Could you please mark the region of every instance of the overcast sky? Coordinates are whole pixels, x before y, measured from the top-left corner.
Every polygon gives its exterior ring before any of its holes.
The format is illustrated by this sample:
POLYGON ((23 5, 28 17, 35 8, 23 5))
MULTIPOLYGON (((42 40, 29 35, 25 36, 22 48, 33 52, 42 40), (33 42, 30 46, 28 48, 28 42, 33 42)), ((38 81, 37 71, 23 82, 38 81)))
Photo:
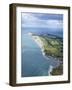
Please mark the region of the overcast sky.
POLYGON ((63 27, 63 15, 61 14, 50 14, 36 13, 22 13, 21 16, 22 28, 44 28, 57 29, 62 29, 63 27))

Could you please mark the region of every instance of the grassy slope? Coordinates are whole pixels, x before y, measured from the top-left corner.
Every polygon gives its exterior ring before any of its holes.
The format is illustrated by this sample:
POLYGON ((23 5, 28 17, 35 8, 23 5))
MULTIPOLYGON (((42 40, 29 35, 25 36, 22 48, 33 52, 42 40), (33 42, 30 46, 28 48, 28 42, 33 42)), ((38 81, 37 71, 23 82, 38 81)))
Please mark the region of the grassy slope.
POLYGON ((40 36, 40 38, 43 42, 44 50, 45 54, 49 56, 49 55, 54 57, 57 58, 62 58, 63 56, 63 50, 62 52, 63 48, 62 41, 61 40, 57 38, 53 38, 45 36, 40 36))
MULTIPOLYGON (((63 43, 61 39, 59 38, 54 38, 46 36, 40 36, 40 38, 43 42, 44 50, 46 57, 48 55, 49 57, 49 55, 53 57, 58 58, 58 60, 62 60, 63 56, 63 43)), ((52 72, 50 73, 53 75, 59 75, 63 74, 63 64, 60 64, 58 67, 54 68, 52 72)))

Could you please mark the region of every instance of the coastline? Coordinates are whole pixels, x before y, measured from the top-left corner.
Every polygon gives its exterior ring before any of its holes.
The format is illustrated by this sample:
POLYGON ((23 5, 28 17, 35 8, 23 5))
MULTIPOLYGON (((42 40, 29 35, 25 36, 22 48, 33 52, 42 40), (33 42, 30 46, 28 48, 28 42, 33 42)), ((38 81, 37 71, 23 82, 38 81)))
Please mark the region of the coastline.
MULTIPOLYGON (((43 55, 46 59, 50 58, 54 58, 57 59, 57 58, 50 56, 47 57, 45 54, 44 50, 43 46, 44 48, 43 43, 39 37, 40 36, 33 36, 32 33, 28 33, 28 36, 29 34, 32 38, 40 48, 43 55)), ((58 60, 59 60, 59 59, 58 58, 58 60)))
MULTIPOLYGON (((56 71, 58 69, 61 64, 62 61, 58 58, 57 58, 50 56, 47 57, 45 54, 44 49, 44 45, 42 41, 39 36, 35 36, 31 33, 27 34, 30 35, 35 42, 37 43, 41 50, 42 54, 46 59, 50 58, 54 58, 58 60, 59 62, 56 68, 56 71)), ((55 72, 54 67, 50 65, 48 72, 48 76, 52 76, 52 72, 53 74, 55 72)))
POLYGON ((45 56, 44 48, 43 47, 43 43, 39 37, 40 36, 33 36, 32 33, 28 33, 28 36, 29 34, 32 38, 37 44, 39 46, 44 57, 47 59, 48 57, 45 56))
POLYGON ((51 76, 52 76, 51 73, 52 72, 54 67, 50 65, 48 72, 48 75, 51 76))
MULTIPOLYGON (((47 59, 49 58, 45 56, 45 53, 43 47, 43 43, 40 39, 39 36, 33 36, 31 35, 33 39, 38 45, 41 49, 43 56, 47 59)), ((51 76, 51 72, 52 72, 54 67, 50 65, 48 72, 48 76, 51 76)))
POLYGON ((38 45, 41 49, 41 51, 43 55, 44 57, 45 55, 44 48, 43 47, 43 43, 39 37, 40 36, 32 36, 33 39, 38 45))

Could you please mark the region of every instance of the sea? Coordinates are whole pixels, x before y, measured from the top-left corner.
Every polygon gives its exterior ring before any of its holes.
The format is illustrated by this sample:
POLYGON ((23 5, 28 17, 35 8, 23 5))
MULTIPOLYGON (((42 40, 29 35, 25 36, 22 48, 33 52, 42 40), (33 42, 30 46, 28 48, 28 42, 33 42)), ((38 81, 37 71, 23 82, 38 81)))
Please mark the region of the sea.
POLYGON ((26 29, 22 28, 21 33, 21 77, 30 77, 45 76, 49 76, 50 75, 49 71, 50 73, 51 67, 57 67, 60 63, 58 59, 57 61, 57 59, 52 57, 48 57, 46 58, 42 53, 41 49, 38 45, 33 39, 31 35, 28 35, 29 32, 40 35, 48 34, 55 35, 59 37, 63 38, 63 30, 53 30, 55 31, 51 30, 48 31, 48 29, 40 29, 34 28, 36 29, 32 28, 28 29, 30 28, 24 28, 26 29))

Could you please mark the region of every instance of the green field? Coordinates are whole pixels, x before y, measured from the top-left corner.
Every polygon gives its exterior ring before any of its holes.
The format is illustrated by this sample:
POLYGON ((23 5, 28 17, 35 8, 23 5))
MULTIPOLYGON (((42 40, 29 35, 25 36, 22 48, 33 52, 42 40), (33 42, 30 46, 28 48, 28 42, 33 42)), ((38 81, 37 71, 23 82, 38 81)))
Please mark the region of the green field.
MULTIPOLYGON (((63 42, 62 38, 49 36, 39 36, 40 38, 43 42, 43 46, 44 52, 46 56, 51 56, 55 58, 57 58, 57 60, 61 60, 59 61, 63 62, 63 42)), ((63 73, 63 64, 61 62, 60 65, 58 67, 54 68, 53 69, 51 73, 51 75, 62 75, 63 73)))
POLYGON ((38 36, 42 42, 43 44, 43 48, 45 55, 45 56, 49 57, 50 56, 54 58, 56 58, 56 60, 60 60, 61 64, 60 62, 60 65, 54 68, 53 69, 51 73, 51 75, 62 75, 63 73, 63 38, 57 37, 59 36, 47 35, 37 35, 33 34, 34 36, 38 36))
POLYGON ((43 42, 43 47, 46 57, 47 55, 50 56, 57 58, 62 58, 63 56, 63 42, 61 38, 56 37, 54 38, 55 37, 43 36, 39 36, 40 38, 43 42))

